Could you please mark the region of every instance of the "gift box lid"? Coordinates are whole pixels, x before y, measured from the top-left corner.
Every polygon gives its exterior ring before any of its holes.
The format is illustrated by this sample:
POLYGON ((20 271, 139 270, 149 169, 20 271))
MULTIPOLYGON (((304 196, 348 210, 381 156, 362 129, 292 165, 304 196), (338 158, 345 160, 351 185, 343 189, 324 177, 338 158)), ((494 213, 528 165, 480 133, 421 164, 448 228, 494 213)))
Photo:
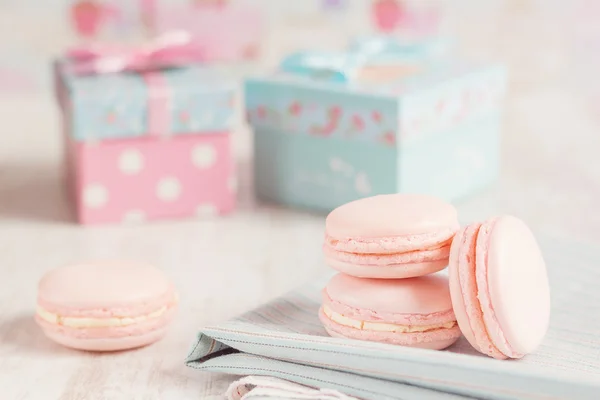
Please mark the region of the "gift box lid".
POLYGON ((282 131, 366 141, 376 140, 381 143, 392 144, 414 137, 448 128, 492 109, 497 109, 505 91, 506 81, 504 67, 500 65, 471 63, 458 60, 422 57, 412 53, 381 51, 368 54, 364 52, 346 53, 296 53, 284 59, 279 70, 267 75, 246 79, 245 96, 248 120, 252 126, 282 131))
POLYGON ((55 64, 58 97, 63 109, 68 115, 71 134, 75 140, 101 140, 117 138, 128 138, 148 135, 206 133, 224 132, 230 129, 234 121, 235 88, 232 82, 210 66, 194 65, 143 72, 129 72, 83 75, 74 73, 69 69, 70 61, 66 59, 60 59, 55 64))

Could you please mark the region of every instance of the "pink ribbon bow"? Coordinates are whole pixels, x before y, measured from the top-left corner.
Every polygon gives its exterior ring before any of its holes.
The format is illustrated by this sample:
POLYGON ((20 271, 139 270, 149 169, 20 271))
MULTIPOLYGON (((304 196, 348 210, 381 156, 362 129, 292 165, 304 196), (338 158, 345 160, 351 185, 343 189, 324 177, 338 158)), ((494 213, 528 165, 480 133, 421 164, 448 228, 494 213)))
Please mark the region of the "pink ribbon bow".
POLYGON ((136 47, 129 47, 100 44, 93 44, 75 48, 68 51, 66 55, 72 62, 70 68, 71 72, 78 75, 118 73, 128 71, 135 71, 139 72, 150 71, 168 67, 180 66, 192 63, 205 61, 205 56, 200 46, 192 41, 191 35, 184 31, 174 31, 162 35, 146 44, 136 47))

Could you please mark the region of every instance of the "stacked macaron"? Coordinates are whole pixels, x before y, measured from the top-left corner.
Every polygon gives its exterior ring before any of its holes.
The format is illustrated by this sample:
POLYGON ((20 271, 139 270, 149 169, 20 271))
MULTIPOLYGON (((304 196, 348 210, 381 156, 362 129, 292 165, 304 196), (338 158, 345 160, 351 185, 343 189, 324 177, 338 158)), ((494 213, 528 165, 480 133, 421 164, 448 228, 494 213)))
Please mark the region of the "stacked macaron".
POLYGON ((394 194, 377 196, 348 203, 332 211, 327 218, 324 251, 326 263, 341 273, 333 277, 323 292, 323 304, 319 313, 320 319, 331 336, 442 350, 454 343, 462 333, 475 349, 497 359, 520 358, 536 349, 542 341, 548 328, 550 312, 550 296, 545 264, 536 240, 527 226, 517 218, 505 216, 460 228, 454 207, 438 199, 427 196, 394 194), (449 277, 435 273, 449 265, 449 277))
POLYGON ((341 272, 329 282, 323 293, 323 305, 320 311, 320 318, 328 333, 333 336, 434 349, 443 349, 454 343, 461 335, 453 310, 447 277, 435 273, 445 268, 448 264, 452 240, 459 228, 456 209, 451 205, 431 196, 394 194, 377 196, 359 200, 340 206, 329 214, 326 220, 325 242, 323 248, 327 265, 341 272))

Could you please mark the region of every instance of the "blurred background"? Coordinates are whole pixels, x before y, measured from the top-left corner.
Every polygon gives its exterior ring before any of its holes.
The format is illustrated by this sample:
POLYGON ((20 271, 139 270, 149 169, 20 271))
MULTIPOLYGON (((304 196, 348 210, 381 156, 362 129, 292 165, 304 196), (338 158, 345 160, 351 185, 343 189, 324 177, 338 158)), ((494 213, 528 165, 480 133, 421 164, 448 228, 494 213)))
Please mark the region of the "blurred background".
MULTIPOLYGON (((400 36, 433 29, 454 38, 452 53, 471 59, 500 61, 508 65, 510 81, 502 134, 502 169, 500 180, 490 188, 458 203, 465 220, 484 213, 506 212, 523 216, 537 229, 585 238, 592 234, 600 241, 600 214, 595 210, 600 201, 600 162, 597 156, 600 143, 600 82, 595 76, 600 67, 600 3, 592 0, 476 0, 430 1, 308 0, 298 1, 260 0, 158 0, 154 1, 134 0, 0 0, 0 114, 3 118, 0 133, 0 201, 2 224, 9 226, 33 222, 54 223, 67 219, 68 211, 57 183, 61 173, 61 138, 59 134, 59 113, 52 95, 50 61, 73 44, 94 41, 135 42, 182 24, 200 35, 209 35, 186 10, 221 5, 243 9, 258 17, 254 22, 235 23, 237 31, 225 26, 222 34, 232 34, 230 53, 224 55, 223 69, 239 80, 248 73, 272 70, 286 53, 300 49, 342 49, 354 35, 367 32, 392 30, 400 36), (421 19, 406 17, 406 9, 418 10, 421 19)), ((241 208, 253 207, 249 169, 242 167, 251 158, 251 143, 249 131, 241 124, 235 135, 235 146, 241 165, 241 208)))
MULTIPOLYGON (((502 105, 500 176, 492 184, 454 201, 463 222, 483 219, 495 214, 513 214, 525 220, 536 233, 600 244, 600 79, 600 1, 594 0, 213 0, 0 0, 0 279, 4 284, 0 297, 0 368, 43 378, 35 386, 14 384, 13 399, 37 390, 41 399, 70 387, 87 394, 86 381, 124 382, 118 389, 134 398, 139 388, 167 394, 198 393, 223 393, 230 379, 224 376, 215 384, 183 370, 181 359, 199 327, 230 318, 327 271, 321 253, 324 214, 265 204, 255 199, 252 168, 253 156, 252 133, 245 122, 242 101, 236 104, 236 127, 232 137, 238 172, 238 206, 234 213, 222 218, 155 221, 139 225, 78 226, 64 187, 62 119, 53 90, 51 62, 71 46, 95 42, 136 44, 175 28, 184 28, 212 47, 215 68, 241 86, 244 77, 273 71, 285 55, 298 50, 343 50, 355 35, 384 33, 400 38, 431 35, 451 38, 450 56, 456 58, 499 63, 508 67, 508 91, 502 105), (84 260, 115 257, 149 262, 164 269, 181 292, 181 316, 169 338, 144 351, 93 360, 100 371, 85 365, 87 358, 69 353, 58 356, 34 325, 32 318, 37 280, 51 267, 84 260), (140 372, 144 367, 160 368, 161 374, 140 372), (62 372, 55 375, 48 374, 50 364, 62 372)), ((178 195, 178 186, 170 183, 159 194, 168 200, 178 195)), ((211 151, 199 153, 199 164, 214 161, 211 151)), ((107 197, 96 190, 90 201, 99 205, 107 197)), ((127 160, 126 169, 141 167, 135 155, 127 160)), ((7 374, 3 387, 17 381, 7 374)), ((232 186, 222 180, 220 187, 232 186)))

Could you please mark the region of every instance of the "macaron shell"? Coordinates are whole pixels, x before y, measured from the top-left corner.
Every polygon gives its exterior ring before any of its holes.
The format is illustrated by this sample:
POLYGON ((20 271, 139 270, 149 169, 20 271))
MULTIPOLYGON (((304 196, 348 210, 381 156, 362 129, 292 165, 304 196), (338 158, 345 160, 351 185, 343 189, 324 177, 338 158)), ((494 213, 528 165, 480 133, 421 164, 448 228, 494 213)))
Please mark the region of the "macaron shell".
POLYGON ((388 194, 359 199, 341 206, 332 211, 326 219, 326 233, 330 236, 337 239, 356 238, 375 238, 418 234, 458 227, 457 212, 452 205, 432 196, 409 194, 388 194))
POLYGON ((398 279, 363 279, 341 273, 334 276, 325 288, 331 300, 356 308, 371 310, 377 312, 403 314, 429 314, 450 311, 452 307, 447 277, 439 275, 430 275, 416 278, 398 279))
POLYGON ((392 265, 376 266, 366 266, 340 261, 336 259, 325 257, 326 264, 337 271, 360 278, 393 279, 399 279, 423 276, 443 270, 448 264, 447 260, 432 261, 419 263, 413 263, 392 265))
POLYGON ((478 282, 487 276, 487 285, 489 289, 489 298, 481 298, 485 321, 492 339, 501 351, 511 357, 516 358, 533 351, 540 345, 548 329, 550 316, 550 291, 545 263, 535 237, 525 223, 514 217, 507 216, 497 219, 492 226, 481 228, 478 239, 477 258, 478 282), (484 270, 483 265, 487 266, 487 271, 484 270))
POLYGON ((476 279, 476 245, 481 224, 475 223, 460 230, 457 234, 452 245, 449 267, 450 292, 457 322, 464 336, 475 349, 497 359, 504 359, 508 358, 494 344, 489 336, 479 301, 479 290, 476 279))
MULTIPOLYGON (((462 286, 464 285, 460 278, 459 264, 464 262, 468 262, 467 254, 466 231, 468 227, 464 227, 457 232, 451 247, 448 270, 450 294, 456 319, 459 326, 463 334, 467 340, 475 349, 479 349, 468 316, 467 307, 463 298, 463 291, 468 290, 462 286)), ((468 307, 473 308, 472 300, 468 307)))
POLYGON ((160 270, 147 264, 123 261, 97 261, 86 263, 74 264, 54 269, 46 274, 39 283, 38 290, 39 302, 66 308, 104 308, 121 307, 147 301, 163 295, 173 290, 170 282, 160 270))
POLYGON ((448 329, 440 329, 432 331, 415 333, 377 332, 373 331, 356 329, 338 324, 330 319, 320 309, 319 317, 329 335, 333 337, 379 342, 397 345, 429 349, 440 350, 448 347, 457 341, 461 334, 458 326, 448 329))
POLYGON ((106 352, 133 349, 149 345, 163 338, 167 332, 166 327, 161 329, 150 331, 146 333, 134 336, 129 336, 117 338, 101 338, 87 339, 68 336, 51 330, 44 330, 45 335, 50 339, 57 343, 67 347, 80 350, 106 352))

